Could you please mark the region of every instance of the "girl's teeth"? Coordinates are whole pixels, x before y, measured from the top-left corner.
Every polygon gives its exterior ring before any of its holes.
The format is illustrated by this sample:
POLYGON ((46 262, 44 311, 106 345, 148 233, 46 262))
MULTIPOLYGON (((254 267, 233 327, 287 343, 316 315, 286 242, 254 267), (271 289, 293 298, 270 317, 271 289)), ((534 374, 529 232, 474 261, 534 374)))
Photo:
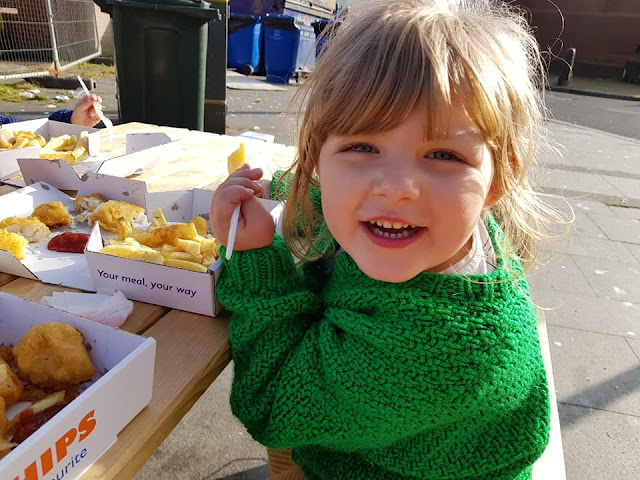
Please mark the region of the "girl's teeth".
POLYGON ((396 233, 391 233, 385 232, 377 228, 373 228, 372 230, 374 234, 382 237, 394 239, 399 238, 407 238, 412 234, 407 230, 403 230, 402 232, 396 233))
POLYGON ((375 222, 369 222, 381 227, 389 229, 391 228, 396 229, 405 229, 409 227, 409 225, 407 224, 397 222, 383 221, 379 220, 375 220, 375 222))

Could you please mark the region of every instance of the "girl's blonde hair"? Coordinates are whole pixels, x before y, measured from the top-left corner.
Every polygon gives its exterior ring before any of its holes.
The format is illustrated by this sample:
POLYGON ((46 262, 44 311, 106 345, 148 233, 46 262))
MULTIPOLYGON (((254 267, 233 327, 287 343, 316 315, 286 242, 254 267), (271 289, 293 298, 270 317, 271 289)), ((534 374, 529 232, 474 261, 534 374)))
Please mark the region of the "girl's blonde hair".
POLYGON ((283 231, 286 242, 297 257, 307 260, 329 255, 326 229, 316 228, 323 215, 314 208, 310 194, 313 186, 317 187, 317 168, 320 149, 331 134, 348 135, 387 131, 402 123, 417 108, 424 110, 428 137, 438 135, 435 113, 439 105, 462 105, 470 119, 478 126, 492 152, 494 161, 494 187, 504 194, 490 210, 505 234, 503 252, 520 256, 526 267, 535 259, 547 222, 561 220, 554 210, 546 206, 530 187, 531 177, 543 139, 543 108, 541 96, 545 74, 536 42, 530 33, 524 17, 500 0, 387 0, 382 2, 362 1, 360 11, 351 10, 335 29, 306 84, 302 86, 297 99, 306 109, 299 131, 298 156, 291 170, 293 175, 284 215, 283 231))

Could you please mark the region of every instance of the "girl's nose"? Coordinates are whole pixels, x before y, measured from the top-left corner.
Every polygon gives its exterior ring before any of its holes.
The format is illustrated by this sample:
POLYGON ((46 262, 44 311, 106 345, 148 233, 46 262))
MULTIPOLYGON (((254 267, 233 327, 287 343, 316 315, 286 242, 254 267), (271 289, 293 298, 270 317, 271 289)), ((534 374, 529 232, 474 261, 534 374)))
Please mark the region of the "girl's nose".
POLYGON ((385 197, 390 200, 414 200, 418 198, 420 194, 420 190, 417 173, 411 168, 410 161, 397 161, 389 163, 378 171, 373 186, 373 193, 378 196, 385 197))

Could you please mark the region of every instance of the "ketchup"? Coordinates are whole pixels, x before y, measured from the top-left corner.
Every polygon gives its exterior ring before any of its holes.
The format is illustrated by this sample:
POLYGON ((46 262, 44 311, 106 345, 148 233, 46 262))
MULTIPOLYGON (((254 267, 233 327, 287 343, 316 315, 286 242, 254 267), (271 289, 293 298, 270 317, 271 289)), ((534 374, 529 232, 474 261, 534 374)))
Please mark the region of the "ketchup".
POLYGON ((21 443, 31 435, 39 428, 66 406, 66 403, 61 403, 48 408, 41 412, 34 414, 28 409, 20 414, 19 418, 20 420, 16 427, 12 438, 12 442, 21 443))
POLYGON ((54 237, 50 240, 47 246, 48 249, 54 251, 70 253, 83 253, 86 244, 89 238, 89 234, 69 232, 65 232, 54 237))

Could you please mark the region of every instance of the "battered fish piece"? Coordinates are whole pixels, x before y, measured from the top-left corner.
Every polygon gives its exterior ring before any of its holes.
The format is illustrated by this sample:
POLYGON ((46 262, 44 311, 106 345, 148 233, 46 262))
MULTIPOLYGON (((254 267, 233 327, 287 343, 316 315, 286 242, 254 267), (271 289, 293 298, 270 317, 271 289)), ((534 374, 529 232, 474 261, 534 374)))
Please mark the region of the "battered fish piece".
POLYGON ((18 234, 10 232, 0 227, 0 249, 9 251, 11 253, 19 260, 23 260, 25 253, 25 248, 29 243, 27 239, 18 234))
POLYGON ((50 228, 55 228, 69 225, 73 219, 66 206, 60 201, 53 201, 40 204, 33 211, 32 215, 40 220, 50 228))
POLYGON ((111 232, 117 233, 119 228, 119 219, 123 218, 129 222, 133 222, 142 223, 146 221, 145 210, 141 207, 127 202, 110 200, 101 204, 91 213, 89 218, 91 223, 99 222, 101 228, 111 232))
POLYGON ((199 235, 204 236, 208 235, 208 227, 209 229, 208 221, 204 218, 200 216, 194 216, 190 221, 191 224, 192 222, 195 226, 199 235))
POLYGON ((86 211, 93 212, 100 204, 107 202, 107 199, 97 193, 95 193, 88 196, 83 196, 77 197, 74 201, 73 206, 77 213, 82 213, 86 211))
POLYGON ((19 400, 24 388, 22 382, 7 362, 1 359, 0 360, 0 398, 3 399, 6 406, 10 406, 14 404, 19 400))
MULTIPOLYGON (((0 445, 2 442, 7 437, 9 422, 6 416, 6 405, 4 399, 0 396, 0 445)), ((0 446, 0 455, 2 450, 0 446)))
POLYGON ((0 399, 0 460, 11 451, 15 444, 8 442, 8 439, 10 431, 10 423, 6 416, 5 403, 1 396, 0 399))
POLYGON ((186 224, 174 224, 156 228, 152 230, 133 234, 133 238, 142 244, 152 247, 159 247, 165 244, 175 245, 175 239, 194 239, 198 237, 198 233, 194 223, 188 223, 186 224))
POLYGON ((14 349, 14 354, 19 372, 23 377, 27 378, 34 384, 55 389, 63 389, 91 379, 96 370, 83 343, 83 337, 73 326, 55 322, 35 326, 28 330, 14 349))
POLYGON ((76 198, 73 205, 78 214, 75 219, 77 223, 83 223, 88 221, 91 213, 103 203, 104 203, 108 200, 97 193, 87 196, 81 196, 76 198))
POLYGON ((41 221, 37 218, 32 216, 26 218, 22 218, 13 216, 0 221, 0 228, 2 228, 9 232, 20 234, 31 243, 39 242, 47 238, 51 233, 49 228, 41 221))

